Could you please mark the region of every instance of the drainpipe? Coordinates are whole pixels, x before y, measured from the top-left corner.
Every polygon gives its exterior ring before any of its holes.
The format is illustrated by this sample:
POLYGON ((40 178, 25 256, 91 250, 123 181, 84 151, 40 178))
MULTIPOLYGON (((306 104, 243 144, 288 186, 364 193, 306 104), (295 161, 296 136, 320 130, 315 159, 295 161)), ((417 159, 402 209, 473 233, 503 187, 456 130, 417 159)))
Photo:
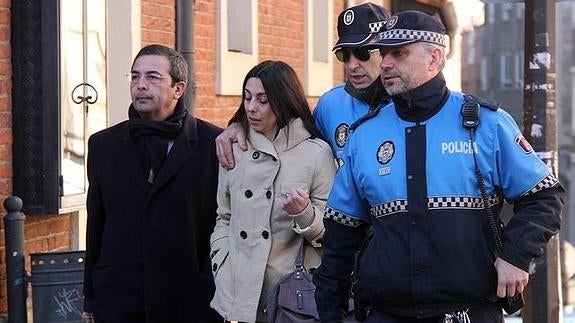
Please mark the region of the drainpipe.
POLYGON ((184 57, 188 63, 188 78, 187 87, 184 96, 184 101, 190 112, 193 115, 195 108, 196 89, 197 89, 195 73, 195 67, 194 34, 194 12, 195 0, 177 0, 176 5, 176 48, 184 57))

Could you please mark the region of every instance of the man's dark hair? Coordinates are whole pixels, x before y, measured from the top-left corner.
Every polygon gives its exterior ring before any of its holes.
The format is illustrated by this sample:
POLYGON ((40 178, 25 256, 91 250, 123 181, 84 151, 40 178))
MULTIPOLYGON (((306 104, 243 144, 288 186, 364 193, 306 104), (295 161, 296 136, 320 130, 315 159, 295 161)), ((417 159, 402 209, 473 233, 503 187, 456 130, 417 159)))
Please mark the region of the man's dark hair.
POLYGON ((277 125, 278 129, 285 127, 292 118, 301 118, 304 126, 310 133, 314 137, 321 137, 314 124, 312 115, 303 88, 295 71, 286 63, 282 61, 265 60, 254 67, 246 74, 242 87, 242 100, 240 106, 236 112, 232 119, 240 122, 246 134, 248 133, 249 125, 244 103, 246 94, 245 90, 247 82, 252 77, 260 79, 267 96, 270 106, 277 119, 277 125))
POLYGON ((170 64, 170 75, 173 80, 173 84, 182 81, 187 83, 188 77, 188 64, 184 57, 177 51, 169 47, 163 45, 157 44, 152 44, 144 47, 140 50, 134 59, 134 63, 140 56, 153 55, 164 56, 169 60, 170 64))

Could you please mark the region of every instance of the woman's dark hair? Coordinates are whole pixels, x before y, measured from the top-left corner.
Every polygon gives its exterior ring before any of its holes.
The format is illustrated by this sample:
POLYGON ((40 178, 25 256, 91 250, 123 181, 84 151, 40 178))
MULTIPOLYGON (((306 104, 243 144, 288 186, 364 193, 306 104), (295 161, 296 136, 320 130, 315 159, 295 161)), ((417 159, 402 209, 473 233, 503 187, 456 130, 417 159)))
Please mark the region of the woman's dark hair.
POLYGON ((249 127, 244 104, 245 100, 245 90, 248 79, 253 77, 260 79, 267 96, 270 106, 277 119, 277 128, 280 129, 284 127, 294 118, 301 118, 304 126, 310 133, 314 137, 321 137, 314 124, 312 114, 310 109, 302 86, 294 70, 289 65, 282 61, 265 60, 254 67, 246 74, 242 87, 242 97, 241 104, 231 120, 239 122, 247 135, 249 127))

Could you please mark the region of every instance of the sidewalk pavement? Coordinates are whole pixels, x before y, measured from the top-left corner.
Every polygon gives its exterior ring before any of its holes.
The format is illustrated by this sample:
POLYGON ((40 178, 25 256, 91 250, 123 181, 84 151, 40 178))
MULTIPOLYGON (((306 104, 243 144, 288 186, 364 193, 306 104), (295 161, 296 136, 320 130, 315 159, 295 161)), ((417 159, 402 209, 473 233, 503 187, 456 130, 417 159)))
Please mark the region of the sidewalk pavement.
MULTIPOLYGON (((564 312, 563 323, 575 323, 575 307, 571 306, 567 306, 566 308, 565 306, 564 312)), ((506 316, 505 319, 505 323, 522 323, 523 321, 521 317, 510 316, 506 316)))

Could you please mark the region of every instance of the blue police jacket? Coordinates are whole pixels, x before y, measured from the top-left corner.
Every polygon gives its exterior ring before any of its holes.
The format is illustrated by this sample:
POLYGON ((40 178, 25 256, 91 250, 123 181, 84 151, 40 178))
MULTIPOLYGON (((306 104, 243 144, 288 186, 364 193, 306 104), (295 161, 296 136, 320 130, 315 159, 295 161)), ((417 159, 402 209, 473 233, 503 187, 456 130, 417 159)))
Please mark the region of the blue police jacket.
POLYGON ((331 147, 335 157, 340 160, 342 156, 344 147, 347 140, 349 127, 356 121, 369 113, 369 111, 389 103, 390 99, 381 84, 381 80, 377 79, 372 85, 362 91, 355 89, 349 84, 344 84, 338 85, 323 94, 319 99, 313 113, 316 127, 322 134, 331 147))
POLYGON ((340 310, 349 286, 347 280, 353 265, 349 264, 352 252, 364 244, 357 263, 354 291, 362 302, 380 310, 404 316, 423 318, 480 305, 496 302, 497 275, 494 265, 496 253, 475 173, 474 154, 479 168, 483 175, 490 206, 498 217, 505 199, 515 205, 515 213, 505 229, 503 249, 499 257, 527 272, 532 259, 542 255, 546 243, 559 229, 563 189, 549 167, 538 158, 510 115, 503 110, 480 107, 480 123, 475 132, 474 140, 470 141, 470 131, 462 126, 461 107, 464 100, 462 93, 450 92, 445 88, 445 97, 435 112, 421 120, 410 120, 399 114, 393 102, 380 110, 378 115, 366 121, 350 134, 327 204, 325 217, 326 233, 323 239, 324 253, 322 265, 316 273, 314 280, 318 286, 316 297, 320 314, 326 319, 340 310), (372 233, 366 242, 362 224, 372 224, 372 233))

